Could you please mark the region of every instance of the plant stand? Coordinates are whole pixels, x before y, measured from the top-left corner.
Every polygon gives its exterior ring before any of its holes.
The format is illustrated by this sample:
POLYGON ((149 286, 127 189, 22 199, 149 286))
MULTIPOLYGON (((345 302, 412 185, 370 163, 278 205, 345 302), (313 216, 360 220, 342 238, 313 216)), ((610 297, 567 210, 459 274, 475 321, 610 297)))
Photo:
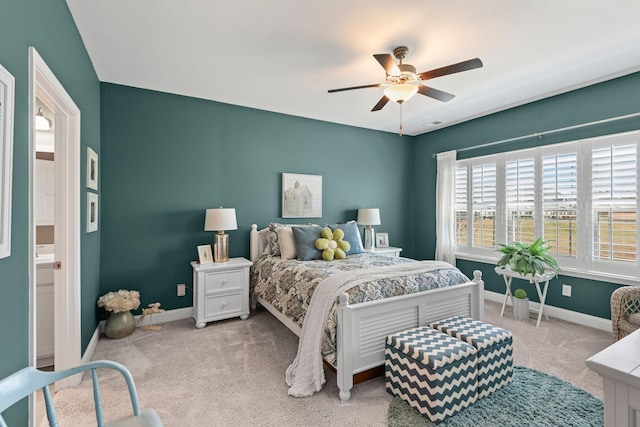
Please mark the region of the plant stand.
POLYGON ((505 298, 502 306, 501 317, 503 316, 507 300, 511 297, 512 305, 514 302, 514 298, 511 292, 511 283, 513 278, 522 279, 535 284, 540 302, 540 309, 537 320, 536 327, 540 327, 539 326, 543 313, 547 321, 549 319, 544 309, 548 287, 549 281, 556 275, 552 272, 549 272, 542 275, 537 274, 532 277, 528 276, 526 277, 513 270, 507 269, 500 267, 496 267, 495 272, 503 277, 506 287, 505 298), (543 283, 543 288, 541 289, 540 284, 543 283))

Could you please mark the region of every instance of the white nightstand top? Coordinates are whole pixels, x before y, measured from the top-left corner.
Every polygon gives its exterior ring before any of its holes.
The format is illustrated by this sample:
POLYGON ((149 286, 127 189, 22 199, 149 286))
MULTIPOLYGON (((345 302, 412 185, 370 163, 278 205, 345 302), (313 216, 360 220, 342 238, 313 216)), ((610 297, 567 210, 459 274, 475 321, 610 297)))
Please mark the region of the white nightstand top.
POLYGON ((376 247, 372 249, 364 249, 365 252, 380 253, 380 254, 391 253, 398 253, 402 251, 402 248, 396 247, 376 247))
POLYGON ((195 271, 213 271, 217 270, 222 271, 222 270, 242 268, 249 267, 254 264, 250 261, 242 257, 237 257, 235 258, 230 258, 228 262, 220 263, 215 262, 207 264, 200 264, 196 261, 192 261, 191 264, 195 271))

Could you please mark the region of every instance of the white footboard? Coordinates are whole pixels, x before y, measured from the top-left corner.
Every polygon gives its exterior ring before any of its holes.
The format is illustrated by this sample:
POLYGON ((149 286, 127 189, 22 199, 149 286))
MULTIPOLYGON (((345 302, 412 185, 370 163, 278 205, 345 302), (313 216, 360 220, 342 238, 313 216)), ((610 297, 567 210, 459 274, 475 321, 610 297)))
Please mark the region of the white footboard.
POLYGON ((384 364, 384 349, 386 336, 392 333, 424 325, 430 322, 455 315, 462 315, 482 320, 484 313, 483 291, 484 287, 480 271, 474 271, 474 280, 469 283, 412 294, 351 305, 348 304, 348 295, 344 293, 340 295, 340 306, 338 310, 337 341, 337 379, 341 400, 345 401, 350 398, 350 391, 353 386, 353 375, 384 364))

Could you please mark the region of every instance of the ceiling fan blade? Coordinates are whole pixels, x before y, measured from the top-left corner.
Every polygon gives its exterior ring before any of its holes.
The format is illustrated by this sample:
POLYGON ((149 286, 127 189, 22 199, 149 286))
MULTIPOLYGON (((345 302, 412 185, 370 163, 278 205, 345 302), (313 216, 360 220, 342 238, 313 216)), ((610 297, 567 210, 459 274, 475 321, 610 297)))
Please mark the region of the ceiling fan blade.
POLYGON ((390 100, 387 96, 383 96, 373 108, 371 111, 378 111, 382 109, 389 101, 390 100))
POLYGON ((474 69, 483 67, 482 61, 478 57, 473 59, 454 64, 440 68, 428 71, 418 74, 419 77, 423 80, 427 80, 446 75, 474 69))
POLYGON ((443 102, 447 102, 453 99, 455 95, 436 89, 422 85, 418 85, 418 93, 435 99, 443 102))
POLYGON ((401 73, 393 58, 390 54, 373 54, 375 58, 385 70, 388 75, 399 76, 401 73))
POLYGON ((335 89, 328 90, 329 93, 332 93, 344 91, 359 89, 376 87, 380 87, 382 85, 379 83, 377 84, 364 85, 360 86, 350 87, 335 89))

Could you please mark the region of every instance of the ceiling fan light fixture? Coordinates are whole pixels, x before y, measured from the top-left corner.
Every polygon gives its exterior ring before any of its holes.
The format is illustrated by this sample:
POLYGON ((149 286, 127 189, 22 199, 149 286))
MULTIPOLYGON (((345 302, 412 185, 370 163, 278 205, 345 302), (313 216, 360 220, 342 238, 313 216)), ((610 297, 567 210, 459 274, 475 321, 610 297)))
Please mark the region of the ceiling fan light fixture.
POLYGON ((42 109, 43 108, 39 108, 38 111, 35 116, 35 126, 36 130, 50 130, 52 126, 52 121, 44 116, 42 109))
POLYGON ((388 87, 384 90, 384 95, 392 101, 401 104, 409 99, 418 92, 418 85, 406 83, 401 83, 399 84, 395 84, 388 87))

